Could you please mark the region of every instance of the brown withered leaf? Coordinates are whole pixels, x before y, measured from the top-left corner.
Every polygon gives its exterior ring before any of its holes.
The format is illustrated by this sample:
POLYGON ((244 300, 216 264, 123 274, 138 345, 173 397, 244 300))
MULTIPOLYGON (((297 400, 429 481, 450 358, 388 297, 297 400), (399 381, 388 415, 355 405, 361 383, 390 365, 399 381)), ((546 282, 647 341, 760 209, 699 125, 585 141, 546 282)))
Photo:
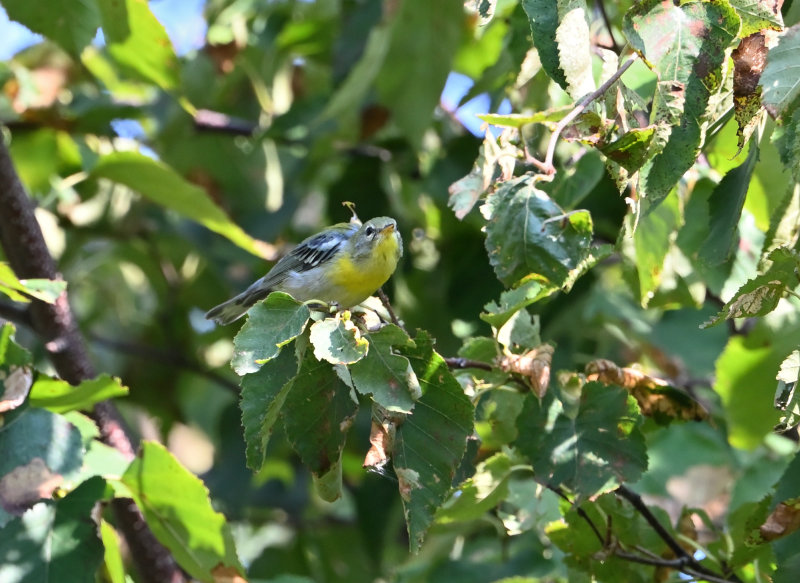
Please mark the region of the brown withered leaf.
POLYGON ((499 358, 497 364, 503 371, 523 375, 529 379, 533 392, 541 399, 547 391, 550 379, 552 356, 555 348, 549 344, 543 344, 522 354, 507 354, 499 358))
POLYGON ((692 420, 702 420, 708 418, 708 412, 697 402, 688 395, 669 385, 667 381, 647 374, 639 370, 625 367, 620 367, 611 361, 603 359, 597 359, 586 364, 585 371, 587 381, 596 381, 606 384, 613 384, 625 388, 637 401, 643 415, 653 417, 658 423, 666 423, 673 419, 692 420))
POLYGON ((739 152, 744 147, 763 116, 764 109, 761 104, 761 89, 758 84, 766 63, 768 49, 765 31, 760 31, 742 39, 739 46, 731 53, 734 64, 734 76, 733 85, 735 117, 738 125, 738 146, 739 152))
POLYGON ((42 458, 35 457, 27 464, 16 468, 0 479, 0 506, 7 512, 17 515, 21 515, 29 508, 39 500, 51 497, 54 490, 64 481, 62 476, 50 470, 42 458))
POLYGON ((363 467, 367 468, 380 470, 389 462, 393 445, 395 430, 395 425, 393 421, 387 419, 379 423, 374 418, 371 424, 370 439, 371 446, 364 459, 363 467))
POLYGON ((771 541, 788 535, 800 529, 800 499, 796 498, 779 503, 775 509, 769 516, 759 530, 761 535, 765 541, 771 541))

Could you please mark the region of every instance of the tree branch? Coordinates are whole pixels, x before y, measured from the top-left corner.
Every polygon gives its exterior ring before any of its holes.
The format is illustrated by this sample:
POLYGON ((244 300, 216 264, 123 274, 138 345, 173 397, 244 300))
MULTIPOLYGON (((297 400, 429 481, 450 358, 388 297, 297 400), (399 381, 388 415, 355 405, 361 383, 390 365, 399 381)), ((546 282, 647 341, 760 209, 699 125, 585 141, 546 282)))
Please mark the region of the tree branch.
POLYGON ((573 110, 558 122, 550 138, 545 159, 542 164, 545 170, 545 173, 551 175, 555 173, 555 168, 553 165, 554 151, 560 135, 563 130, 579 115, 584 111, 589 104, 608 90, 637 59, 637 55, 634 54, 605 82, 596 90, 580 99, 573 110))
POLYGON ((3 302, 0 302, 0 318, 4 319, 11 322, 22 325, 29 328, 33 328, 33 323, 30 315, 30 311, 25 307, 18 306, 3 302))
POLYGON ((741 583, 740 579, 733 573, 727 574, 730 578, 728 579, 708 569, 691 556, 666 529, 650 510, 639 495, 622 484, 613 492, 626 500, 636 509, 667 545, 677 558, 683 560, 686 566, 682 571, 691 575, 699 575, 711 581, 741 583))
MULTIPOLYGON (((26 193, 14 167, 6 144, 0 140, 0 242, 11 267, 19 278, 31 278, 60 279, 55 263, 47 248, 39 225, 35 217, 33 203, 26 193)), ((27 309, 32 328, 42 340, 49 357, 59 375, 73 386, 96 376, 83 340, 74 320, 65 290, 52 305, 35 299, 27 309)), ((144 580, 152 583, 161 582, 177 583, 185 581, 185 577, 168 550, 159 543, 147 526, 138 508, 128 499, 114 499, 111 504, 130 548, 135 550, 133 557, 144 580)), ((134 447, 126 433, 121 418, 113 405, 107 401, 95 405, 92 416, 99 428, 102 440, 130 458, 134 457, 134 447)))

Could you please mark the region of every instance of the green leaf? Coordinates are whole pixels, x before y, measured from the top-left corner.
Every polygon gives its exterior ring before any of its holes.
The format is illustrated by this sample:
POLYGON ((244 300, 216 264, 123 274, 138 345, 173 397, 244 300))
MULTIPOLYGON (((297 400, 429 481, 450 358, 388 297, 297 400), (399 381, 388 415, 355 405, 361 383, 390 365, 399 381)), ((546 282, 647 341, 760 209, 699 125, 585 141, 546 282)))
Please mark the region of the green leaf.
POLYGON ((631 173, 635 172, 640 169, 647 159, 651 144, 655 135, 655 128, 651 126, 644 128, 632 128, 626 132, 616 140, 600 147, 599 150, 610 159, 624 168, 631 173))
POLYGON ((522 280, 518 286, 501 294, 499 302, 491 301, 484 306, 485 311, 480 314, 481 319, 497 329, 501 327, 518 311, 533 303, 551 295, 559 289, 543 277, 533 274, 522 280))
POLYGON ((752 449, 758 446, 779 420, 781 413, 773 405, 776 372, 787 354, 797 347, 797 327, 788 328, 781 334, 775 334, 764 326, 759 326, 746 336, 732 336, 716 364, 716 382, 714 388, 722 401, 730 444, 741 449, 752 449))
POLYGON ((559 11, 558 3, 547 0, 522 0, 522 6, 528 17, 533 38, 533 43, 539 55, 540 60, 547 75, 566 90, 567 82, 564 73, 560 66, 558 47, 556 43, 556 33, 559 23, 559 11))
POLYGON ((451 498, 436 514, 436 521, 442 523, 475 520, 482 518, 485 513, 491 510, 506 498, 508 494, 508 481, 511 475, 513 463, 506 454, 499 453, 480 463, 476 468, 475 474, 469 479, 460 485, 456 495, 451 498))
POLYGON ((795 186, 800 180, 800 109, 796 109, 789 115, 783 117, 783 134, 776 139, 776 143, 781 161, 790 172, 795 181, 795 186))
POLYGON ((519 437, 516 442, 518 449, 530 459, 538 480, 557 486, 563 486, 583 498, 610 491, 622 483, 636 481, 647 467, 647 455, 644 438, 638 427, 642 421, 635 400, 622 388, 590 382, 583 387, 576 416, 567 416, 562 405, 550 392, 540 401, 532 395, 528 395, 518 422, 519 437))
POLYGON ((294 351, 286 349, 280 352, 278 356, 264 364, 257 372, 244 375, 241 380, 241 400, 240 404, 246 447, 247 466, 255 471, 259 471, 263 466, 269 440, 291 385, 291 381, 297 373, 298 365, 294 351))
POLYGON ((103 561, 105 570, 111 583, 126 583, 124 563, 120 549, 119 538, 114 527, 105 520, 101 519, 100 526, 100 531, 102 543, 104 550, 104 556, 103 561))
POLYGON ((517 439, 518 433, 516 425, 518 417, 522 410, 525 395, 519 392, 516 388, 501 387, 491 391, 480 401, 478 417, 475 424, 475 430, 481 441, 481 446, 489 450, 499 449, 503 446, 509 444, 517 439))
POLYGON ((83 456, 83 445, 79 431, 63 417, 40 409, 26 408, 16 412, 17 416, 0 427, 0 450, 3 454, 0 458, 0 506, 8 512, 20 514, 42 498, 48 498, 56 487, 74 476, 81 468, 83 456))
POLYGON ((398 479, 412 551, 419 548, 438 508, 444 501, 451 487, 455 471, 465 451, 467 438, 472 434, 474 413, 472 405, 440 355, 433 350, 431 338, 421 330, 415 338, 415 347, 403 347, 403 353, 408 357, 424 391, 423 396, 416 402, 414 411, 396 431, 392 457, 394 469, 398 479))
POLYGON ((95 0, 63 0, 59 2, 57 10, 42 9, 42 5, 24 0, 3 0, 3 5, 10 19, 19 22, 32 31, 51 39, 74 57, 78 58, 83 50, 92 40, 95 36, 100 23, 100 15, 95 0))
POLYGON ((574 105, 568 105, 529 114, 476 114, 476 117, 490 124, 503 127, 509 127, 520 128, 527 125, 535 123, 554 124, 561 120, 574 109, 574 105))
POLYGON ((782 362, 777 376, 777 380, 787 383, 797 383, 798 379, 800 376, 800 350, 794 350, 782 362))
POLYGON ((744 38, 754 33, 767 29, 778 30, 782 30, 784 26, 782 15, 779 5, 759 0, 729 0, 731 5, 736 11, 742 22, 741 30, 739 34, 739 38, 744 38))
POLYGON ((357 403, 351 395, 350 389, 341 380, 329 364, 316 359, 308 346, 299 353, 299 367, 296 377, 290 381, 281 415, 287 437, 303 463, 313 472, 315 479, 326 488, 319 491, 320 495, 328 494, 325 499, 331 501, 341 496, 341 455, 349 428, 352 424, 357 411, 357 403))
POLYGON ((398 347, 412 347, 413 343, 405 332, 395 325, 386 325, 376 332, 369 333, 368 338, 370 345, 369 351, 364 359, 348 367, 354 387, 360 394, 371 395, 374 401, 389 412, 411 413, 414 403, 422 394, 419 381, 407 358, 398 353, 398 347))
POLYGON ((363 100, 371 89, 373 82, 380 72, 389 49, 392 36, 392 29, 391 22, 385 22, 373 27, 369 34, 363 54, 336 92, 329 100, 327 105, 317 121, 321 122, 339 117, 360 108, 363 100))
POLYGON ((605 165, 600 154, 595 151, 587 151, 576 163, 566 168, 560 168, 553 181, 550 189, 546 189, 550 193, 551 197, 558 205, 566 210, 575 210, 579 204, 597 188, 606 173, 605 165))
POLYGON ((596 89, 592 69, 592 48, 590 44, 591 36, 587 19, 587 9, 585 0, 563 0, 559 3, 559 21, 555 36, 559 58, 559 65, 564 74, 567 84, 566 91, 575 101, 592 92, 596 89))
POLYGON ((738 225, 754 169, 758 160, 759 145, 751 140, 747 158, 742 164, 729 171, 713 191, 708 201, 710 217, 710 232, 700 248, 698 258, 708 266, 719 266, 729 259, 738 240, 738 225))
POLYGON ((180 82, 180 74, 179 63, 171 42, 163 26, 152 13, 148 4, 139 0, 128 0, 110 1, 104 0, 99 2, 103 31, 109 54, 121 65, 145 80, 151 81, 163 89, 169 91, 178 89, 180 82))
POLYGON ((205 582, 213 583, 215 579, 212 571, 221 565, 243 571, 236 554, 230 529, 223 515, 213 509, 207 489, 201 480, 184 468, 162 445, 155 442, 144 441, 139 454, 122 477, 122 482, 128 487, 135 502, 142 511, 148 525, 158 540, 171 551, 179 565, 193 577, 205 582))
POLYGON ((39 503, 19 517, 7 524, 0 532, 0 580, 4 583, 95 583, 96 571, 103 559, 103 546, 98 536, 97 527, 91 516, 96 502, 106 497, 106 482, 100 478, 93 478, 79 486, 57 502, 39 503))
POLYGON ((63 380, 45 377, 39 377, 32 387, 30 395, 30 402, 32 406, 44 408, 54 412, 59 413, 80 409, 89 409, 96 403, 116 397, 128 395, 129 390, 127 386, 121 385, 121 379, 104 374, 95 379, 86 381, 77 386, 73 386, 63 380))
POLYGON ((18 302, 30 302, 29 296, 39 299, 48 303, 54 303, 61 293, 66 289, 67 283, 63 281, 40 279, 19 280, 6 262, 0 262, 0 292, 4 293, 12 300, 18 302))
POLYGON ((305 305, 294 300, 290 295, 280 292, 273 292, 263 301, 258 303, 249 310, 246 323, 234 338, 234 354, 231 364, 235 372, 240 375, 256 372, 262 364, 277 356, 283 346, 295 339, 303 330, 311 312, 305 305))
POLYGON ((20 407, 26 399, 33 382, 33 369, 31 365, 32 359, 31 354, 13 341, 15 326, 10 323, 5 323, 0 329, 0 413, 20 407))
POLYGON ((488 199, 484 208, 488 216, 486 246, 490 262, 501 282, 510 286, 532 273, 542 275, 555 285, 561 286, 590 254, 592 231, 591 215, 586 211, 576 211, 567 215, 543 192, 535 188, 533 180, 524 176, 504 183, 488 199))
POLYGON ((722 66, 727 58, 727 50, 740 31, 740 19, 730 5, 724 2, 683 2, 678 5, 658 0, 647 0, 633 5, 625 14, 623 31, 634 49, 644 54, 645 58, 654 65, 662 85, 653 106, 651 122, 679 117, 679 123, 672 127, 662 151, 642 167, 640 186, 645 197, 643 201, 645 213, 663 200, 681 177, 694 163, 702 143, 708 102, 722 84, 722 66))
POLYGON ((780 38, 777 46, 770 49, 767 55, 767 64, 760 78, 759 84, 762 88, 762 102, 773 117, 781 117, 794 111, 800 104, 800 72, 797 67, 797 63, 800 58, 800 25, 795 25, 787 30, 780 38))
POLYGON ((724 306, 720 312, 710 320, 701 326, 705 327, 715 325, 726 319, 762 316, 774 310, 780 300, 788 289, 793 289, 798 283, 797 271, 800 267, 800 257, 793 251, 782 247, 774 250, 767 257, 772 263, 769 268, 764 274, 748 280, 724 306))
POLYGON ((464 15, 463 0, 442 0, 432 3, 427 0, 406 0, 400 4, 393 26, 391 44, 375 83, 381 102, 387 105, 392 113, 395 124, 413 145, 419 146, 426 128, 430 125, 432 116, 451 68, 452 61, 461 40, 464 15), (414 87, 415 91, 408 91, 408 87, 414 87))
POLYGON ((318 360, 324 360, 335 365, 356 363, 367 355, 369 348, 369 343, 361 335, 360 331, 350 319, 335 318, 327 318, 314 323, 310 329, 310 340, 314 348, 314 354, 318 360))
POLYGON ((639 277, 640 299, 642 306, 646 307, 660 285, 662 272, 665 267, 665 259, 674 239, 673 235, 678 229, 681 223, 680 208, 680 201, 677 193, 674 189, 660 206, 645 216, 641 218, 634 234, 634 244, 636 255, 636 265, 639 277))
POLYGON ((800 237, 800 183, 796 182, 788 188, 786 194, 772 214, 770 221, 770 226, 763 245, 762 258, 766 256, 775 249, 781 247, 794 248, 800 237))
MULTIPOLYGON (((227 217, 225 213, 214 203, 205 190, 187 181, 167 165, 137 152, 125 151, 108 154, 101 157, 92 171, 92 176, 96 178, 104 178, 131 188, 152 201, 180 214, 227 238, 238 246, 255 255, 261 255, 258 241, 253 239, 227 217)), ((133 2, 146 6, 144 2, 133 2)))

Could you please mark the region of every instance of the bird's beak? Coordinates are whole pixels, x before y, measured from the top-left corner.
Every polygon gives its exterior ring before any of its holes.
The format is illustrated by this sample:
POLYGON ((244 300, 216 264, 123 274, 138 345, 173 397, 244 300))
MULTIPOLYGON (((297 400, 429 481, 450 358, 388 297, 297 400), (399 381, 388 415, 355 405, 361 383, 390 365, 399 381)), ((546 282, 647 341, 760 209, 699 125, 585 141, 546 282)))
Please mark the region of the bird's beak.
POLYGON ((390 233, 395 230, 395 226, 396 227, 394 223, 390 223, 385 227, 381 230, 381 234, 386 234, 390 233))

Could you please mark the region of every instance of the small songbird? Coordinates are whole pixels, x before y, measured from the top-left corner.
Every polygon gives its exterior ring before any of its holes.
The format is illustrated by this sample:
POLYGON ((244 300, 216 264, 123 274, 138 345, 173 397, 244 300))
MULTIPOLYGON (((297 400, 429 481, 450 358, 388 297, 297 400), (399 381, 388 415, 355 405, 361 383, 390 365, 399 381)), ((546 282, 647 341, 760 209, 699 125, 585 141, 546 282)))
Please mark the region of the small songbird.
POLYGON ((222 325, 229 324, 242 316, 252 306, 273 291, 286 292, 299 301, 319 300, 343 308, 349 308, 360 303, 380 288, 393 273, 402 254, 402 242, 395 219, 388 217, 376 217, 361 224, 353 222, 336 224, 304 240, 288 254, 279 260, 265 276, 255 282, 239 295, 209 310, 205 317, 222 325))

